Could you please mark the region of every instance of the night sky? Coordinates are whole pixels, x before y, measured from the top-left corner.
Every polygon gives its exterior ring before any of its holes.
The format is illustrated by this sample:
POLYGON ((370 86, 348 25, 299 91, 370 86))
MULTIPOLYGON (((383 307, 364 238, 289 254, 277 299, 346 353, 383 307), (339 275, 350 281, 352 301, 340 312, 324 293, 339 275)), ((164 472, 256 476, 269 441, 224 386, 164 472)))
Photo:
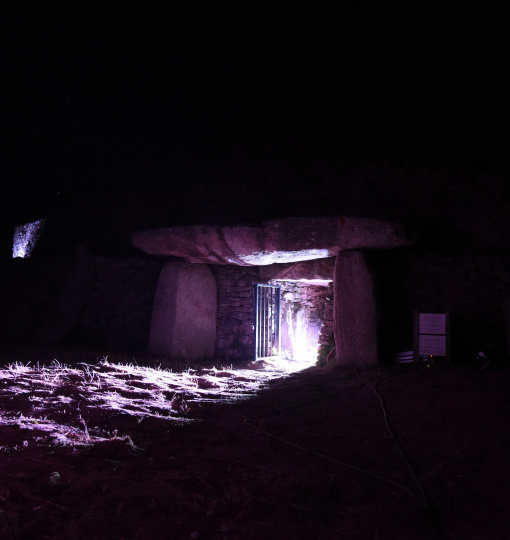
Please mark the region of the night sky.
POLYGON ((4 9, 0 19, 2 40, 1 171, 3 224, 44 213, 60 197, 97 199, 150 192, 181 190, 184 177, 191 196, 212 181, 222 184, 208 169, 208 164, 272 158, 308 153, 354 164, 386 162, 432 166, 444 162, 480 166, 508 159, 509 125, 508 83, 510 24, 504 14, 489 8, 402 8, 362 3, 347 10, 334 3, 290 3, 279 7, 240 2, 227 4, 183 2, 172 10, 142 6, 130 9, 113 2, 100 9, 83 8, 79 2, 69 2, 58 8, 44 5, 4 9))

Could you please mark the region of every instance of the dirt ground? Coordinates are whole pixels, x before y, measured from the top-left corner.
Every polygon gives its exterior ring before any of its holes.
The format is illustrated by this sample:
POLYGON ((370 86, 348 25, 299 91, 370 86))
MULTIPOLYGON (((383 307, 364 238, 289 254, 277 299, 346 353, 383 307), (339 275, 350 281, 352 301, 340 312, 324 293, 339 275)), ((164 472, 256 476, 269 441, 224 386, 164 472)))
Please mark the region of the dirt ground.
POLYGON ((397 366, 360 371, 316 367, 290 375, 271 366, 244 369, 204 367, 182 373, 119 367, 114 360, 91 363, 77 357, 71 367, 51 362, 44 354, 31 351, 30 365, 4 350, 0 380, 0 537, 8 539, 265 539, 510 539, 510 373, 449 365, 397 366))

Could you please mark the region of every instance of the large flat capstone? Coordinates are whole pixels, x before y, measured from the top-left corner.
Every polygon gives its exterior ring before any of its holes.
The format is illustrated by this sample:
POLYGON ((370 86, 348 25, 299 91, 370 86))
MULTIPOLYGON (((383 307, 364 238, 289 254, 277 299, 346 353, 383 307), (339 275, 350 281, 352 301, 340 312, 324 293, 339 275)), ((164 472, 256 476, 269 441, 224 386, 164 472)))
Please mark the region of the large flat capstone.
POLYGON ((343 251, 355 249, 385 249, 411 245, 413 241, 401 226, 389 222, 371 219, 338 216, 334 217, 304 218, 288 218, 271 220, 263 223, 259 226, 246 225, 232 226, 210 226, 202 225, 155 229, 133 233, 131 241, 134 246, 151 255, 173 256, 181 258, 190 263, 201 263, 252 266, 297 262, 335 256, 343 251))

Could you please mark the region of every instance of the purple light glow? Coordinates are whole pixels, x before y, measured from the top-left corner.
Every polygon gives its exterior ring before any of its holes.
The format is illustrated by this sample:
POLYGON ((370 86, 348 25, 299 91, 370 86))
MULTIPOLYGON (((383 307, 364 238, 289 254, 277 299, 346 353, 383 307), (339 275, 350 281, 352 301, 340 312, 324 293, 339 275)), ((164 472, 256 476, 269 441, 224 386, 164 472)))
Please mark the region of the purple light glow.
POLYGON ((23 225, 17 226, 16 225, 13 238, 12 257, 15 258, 27 258, 29 257, 39 238, 45 223, 45 219, 41 219, 34 222, 23 225))
MULTIPOLYGON (((193 421, 189 414, 203 403, 230 403, 252 397, 272 379, 285 377, 309 365, 279 361, 254 364, 248 369, 213 369, 191 370, 180 373, 154 368, 109 363, 106 358, 96 365, 81 364, 77 367, 64 366, 55 361, 49 366, 36 367, 20 364, 13 364, 0 371, 0 425, 15 425, 34 433, 28 438, 37 444, 47 442, 57 445, 77 446, 90 444, 119 437, 116 433, 109 433, 101 426, 89 425, 88 421, 93 411, 104 410, 114 414, 134 416, 140 421, 149 417, 181 423, 193 421), (1 404, 15 398, 18 404, 18 414, 6 413, 1 404)), ((123 434, 120 438, 129 440, 129 436, 123 434)))
POLYGON ((317 341, 309 343, 308 334, 308 330, 304 310, 298 310, 293 321, 292 311, 289 309, 287 312, 288 333, 292 348, 290 355, 293 359, 303 362, 308 362, 309 365, 317 360, 317 341))

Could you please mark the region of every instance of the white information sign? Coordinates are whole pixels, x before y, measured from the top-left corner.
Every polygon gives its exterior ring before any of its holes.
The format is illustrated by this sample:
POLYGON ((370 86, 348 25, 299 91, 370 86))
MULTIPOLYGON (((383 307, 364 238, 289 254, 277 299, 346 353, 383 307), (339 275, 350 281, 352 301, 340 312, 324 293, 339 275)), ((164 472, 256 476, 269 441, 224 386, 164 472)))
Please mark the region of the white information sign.
POLYGON ((420 356, 432 356, 445 357, 448 363, 450 357, 449 326, 449 313, 421 313, 415 312, 414 325, 414 360, 417 362, 420 356))
POLYGON ((442 356, 446 356, 446 335, 419 335, 419 355, 425 355, 442 356))
POLYGON ((419 313, 419 334, 446 334, 446 314, 419 313))

